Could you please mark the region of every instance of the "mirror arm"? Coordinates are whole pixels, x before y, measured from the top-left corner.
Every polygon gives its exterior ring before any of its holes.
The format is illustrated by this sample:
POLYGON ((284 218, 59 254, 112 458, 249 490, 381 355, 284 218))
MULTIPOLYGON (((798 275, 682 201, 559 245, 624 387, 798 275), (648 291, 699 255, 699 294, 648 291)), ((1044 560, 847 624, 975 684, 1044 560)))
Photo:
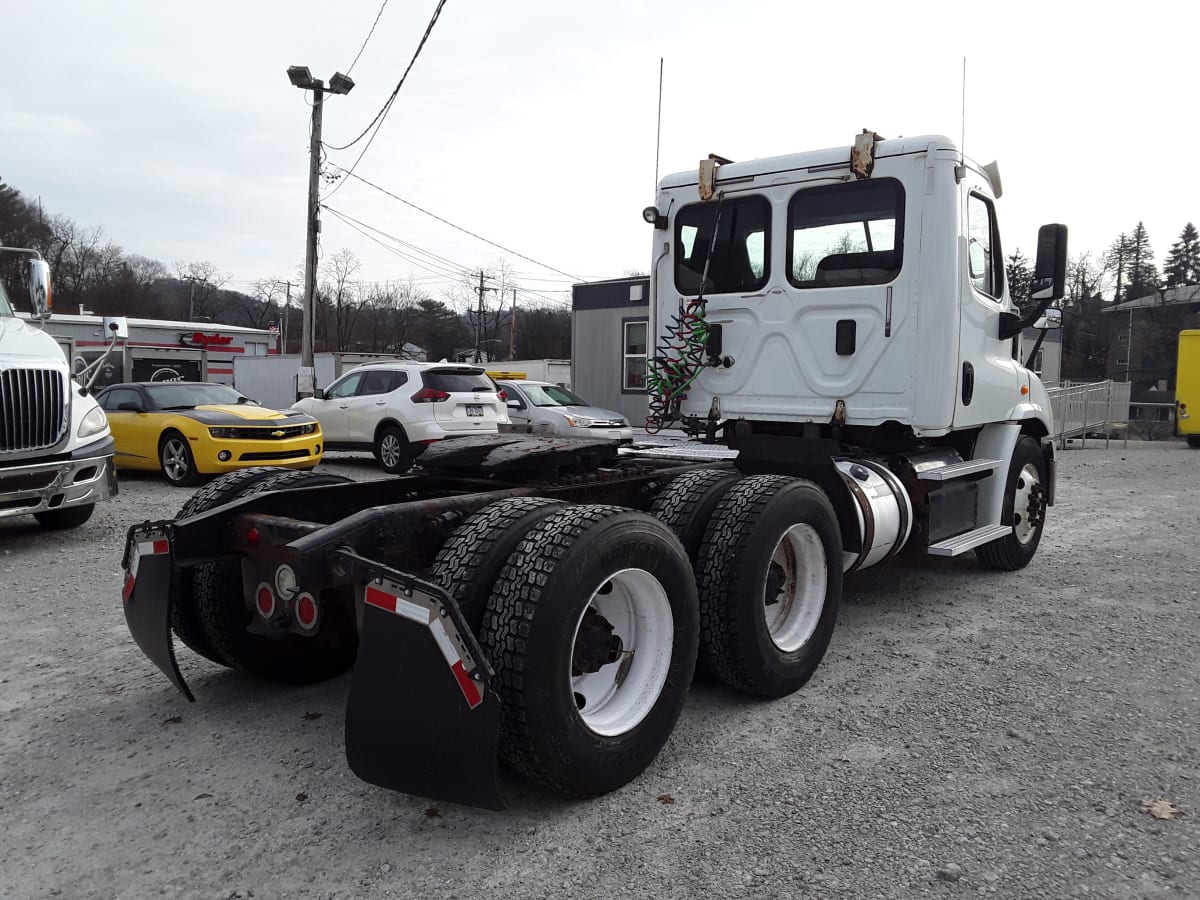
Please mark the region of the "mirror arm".
POLYGON ((109 345, 102 356, 88 366, 84 368, 80 374, 81 378, 91 372, 91 376, 86 385, 81 388, 81 395, 90 393, 95 381, 98 376, 100 366, 107 358, 114 348, 118 340, 118 335, 114 333, 109 345))
POLYGON ((1025 368, 1032 371, 1032 363, 1046 336, 1048 330, 1041 330, 1035 342, 1025 363, 1025 368))

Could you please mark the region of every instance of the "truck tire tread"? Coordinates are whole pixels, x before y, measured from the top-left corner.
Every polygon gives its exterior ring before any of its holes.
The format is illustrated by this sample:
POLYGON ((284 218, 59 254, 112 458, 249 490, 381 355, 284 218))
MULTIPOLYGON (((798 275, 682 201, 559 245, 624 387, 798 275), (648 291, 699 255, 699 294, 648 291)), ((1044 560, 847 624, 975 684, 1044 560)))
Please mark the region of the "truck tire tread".
POLYGON ((793 693, 812 676, 824 655, 836 622, 842 579, 840 528, 828 496, 815 483, 781 475, 753 475, 742 480, 727 492, 713 513, 700 550, 697 574, 701 615, 701 657, 706 668, 727 685, 753 695, 774 698, 793 693), (803 494, 802 506, 808 507, 826 549, 827 586, 825 604, 817 630, 801 649, 792 654, 784 654, 771 644, 758 608, 763 590, 759 573, 753 566, 755 553, 761 553, 764 537, 754 528, 771 508, 787 501, 789 495, 803 494))
POLYGON ((570 796, 590 797, 616 789, 640 774, 664 745, 680 713, 693 672, 698 638, 698 614, 693 574, 680 544, 663 524, 647 514, 612 505, 578 505, 559 510, 531 530, 508 560, 489 598, 480 635, 482 645, 496 671, 495 685, 501 701, 500 757, 539 784, 570 796), (540 670, 560 647, 551 648, 545 635, 572 642, 576 623, 583 610, 569 600, 577 596, 584 570, 594 563, 604 564, 616 545, 623 566, 637 555, 637 562, 655 566, 670 584, 664 584, 673 605, 674 639, 670 673, 653 710, 631 732, 618 738, 601 738, 584 727, 569 696, 568 667, 564 666, 562 686, 569 706, 555 705, 559 695, 540 670), (576 748, 588 744, 581 758, 570 758, 569 747, 576 748))
POLYGON ((431 571, 432 580, 447 590, 455 600, 472 631, 478 635, 490 593, 504 566, 521 541, 530 530, 563 507, 562 501, 536 497, 520 497, 502 500, 482 508, 465 519, 449 537, 436 556, 431 571))

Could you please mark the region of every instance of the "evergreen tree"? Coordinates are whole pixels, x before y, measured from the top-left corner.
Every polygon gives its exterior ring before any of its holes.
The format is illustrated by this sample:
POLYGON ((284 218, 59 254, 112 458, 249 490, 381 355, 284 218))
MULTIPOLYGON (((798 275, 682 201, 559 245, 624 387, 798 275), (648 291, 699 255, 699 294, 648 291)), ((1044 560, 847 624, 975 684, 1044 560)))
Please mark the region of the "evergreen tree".
POLYGON ((1021 252, 1018 247, 1006 260, 1006 277, 1009 289, 1010 297, 1022 316, 1031 309, 1030 291, 1033 275, 1033 271, 1030 262, 1021 252))
POLYGON ((1147 232, 1143 223, 1140 220, 1128 240, 1129 257, 1128 262, 1128 282, 1123 299, 1130 300, 1154 293, 1158 290, 1159 280, 1157 268, 1147 232))
POLYGON ((1164 279, 1166 288, 1170 288, 1200 284, 1200 234, 1193 223, 1188 222, 1183 229, 1178 240, 1172 247, 1164 265, 1164 279))

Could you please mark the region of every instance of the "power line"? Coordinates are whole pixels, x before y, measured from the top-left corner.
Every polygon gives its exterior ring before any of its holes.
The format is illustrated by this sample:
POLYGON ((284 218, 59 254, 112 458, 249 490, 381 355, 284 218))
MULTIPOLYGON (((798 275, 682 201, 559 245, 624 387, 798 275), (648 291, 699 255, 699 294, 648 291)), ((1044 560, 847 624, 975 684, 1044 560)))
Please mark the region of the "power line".
POLYGON ((512 255, 578 282, 586 280, 527 256, 488 239, 463 227, 449 221, 405 199, 358 175, 335 164, 331 164, 346 174, 386 195, 465 234, 512 255))
MULTIPOLYGON (((439 0, 438 5, 414 54, 392 94, 376 116, 361 134, 346 145, 339 146, 323 145, 329 149, 335 151, 347 149, 357 143, 374 127, 374 131, 347 174, 351 174, 360 162, 378 134, 395 99, 422 50, 447 0, 439 0)), ((326 197, 332 196, 346 182, 343 180, 327 193, 326 197)))
POLYGON ((389 0, 384 0, 379 9, 372 25, 358 52, 346 73, 348 75, 350 74, 357 63, 370 39, 381 16, 389 0))
POLYGON ((445 274, 464 275, 474 276, 476 271, 452 260, 438 255, 405 241, 392 234, 354 218, 338 210, 326 206, 325 208, 348 224, 352 222, 429 259, 431 265, 449 270, 445 274))

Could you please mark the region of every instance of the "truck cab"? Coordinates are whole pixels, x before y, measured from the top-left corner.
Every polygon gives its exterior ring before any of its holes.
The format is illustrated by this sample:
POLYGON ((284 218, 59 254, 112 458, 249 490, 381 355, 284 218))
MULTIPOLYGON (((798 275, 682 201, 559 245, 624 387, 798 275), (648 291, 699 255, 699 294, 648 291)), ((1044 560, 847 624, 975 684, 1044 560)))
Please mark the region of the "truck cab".
MULTIPOLYGON (((116 494, 117 486, 112 462, 114 446, 106 417, 93 398, 72 378, 60 344, 36 323, 18 317, 4 284, 0 280, 0 518, 32 514, 43 527, 55 529, 79 526, 91 516, 95 503, 116 494)), ((28 279, 31 306, 39 321, 50 315, 49 269, 39 257, 29 260, 28 279)), ((36 257, 35 251, 14 251, 36 257)))
POLYGON ((839 148, 736 163, 721 161, 663 179, 653 212, 658 221, 652 283, 657 335, 667 336, 656 361, 660 381, 677 359, 692 355, 702 363, 670 412, 692 427, 712 422, 829 423, 836 417, 845 426, 897 427, 917 438, 930 438, 999 421, 1022 420, 1031 434, 1048 434, 1051 416, 1047 394, 1037 378, 1013 358, 1011 333, 1002 335, 1002 318, 1016 313, 1007 289, 995 203, 1000 193, 998 172, 964 158, 948 137, 928 136, 888 141, 869 135, 861 148, 839 148), (697 298, 702 296, 703 322, 696 321, 697 298), (856 170, 850 157, 867 160, 856 170))

